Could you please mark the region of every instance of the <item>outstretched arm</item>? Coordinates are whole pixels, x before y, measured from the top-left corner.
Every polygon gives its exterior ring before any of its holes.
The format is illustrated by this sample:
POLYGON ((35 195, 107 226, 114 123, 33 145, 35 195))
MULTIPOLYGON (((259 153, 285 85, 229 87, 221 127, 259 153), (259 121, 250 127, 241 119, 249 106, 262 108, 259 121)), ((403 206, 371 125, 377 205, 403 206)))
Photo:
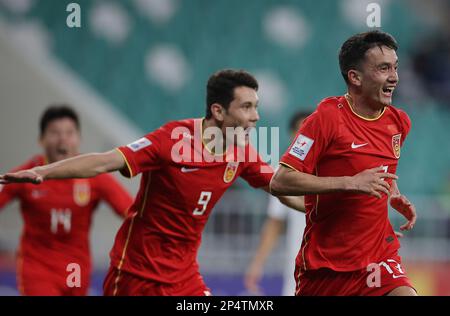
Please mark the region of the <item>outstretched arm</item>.
POLYGON ((405 196, 401 194, 398 188, 397 181, 392 181, 390 201, 390 205, 407 219, 407 222, 400 227, 400 230, 411 230, 415 224, 417 216, 415 207, 405 196))
POLYGON ((93 177, 101 173, 110 172, 122 169, 126 163, 122 155, 116 150, 112 150, 104 153, 95 153, 85 154, 60 161, 47 165, 34 168, 13 173, 8 173, 4 175, 0 175, 0 184, 4 184, 26 182, 38 184, 47 179, 83 178, 93 177))

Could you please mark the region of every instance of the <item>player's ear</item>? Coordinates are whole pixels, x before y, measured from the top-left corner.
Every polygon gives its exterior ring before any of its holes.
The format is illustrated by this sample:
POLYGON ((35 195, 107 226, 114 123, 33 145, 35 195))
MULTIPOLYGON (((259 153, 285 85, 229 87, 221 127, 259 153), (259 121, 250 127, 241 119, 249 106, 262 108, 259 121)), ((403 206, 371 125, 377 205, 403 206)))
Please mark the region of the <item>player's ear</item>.
POLYGON ((223 121, 224 119, 224 109, 219 103, 215 103, 211 105, 211 112, 213 117, 218 121, 223 121))
POLYGON ((359 71, 352 69, 353 70, 349 70, 347 74, 349 83, 356 86, 360 87, 362 83, 361 80, 361 75, 359 71))

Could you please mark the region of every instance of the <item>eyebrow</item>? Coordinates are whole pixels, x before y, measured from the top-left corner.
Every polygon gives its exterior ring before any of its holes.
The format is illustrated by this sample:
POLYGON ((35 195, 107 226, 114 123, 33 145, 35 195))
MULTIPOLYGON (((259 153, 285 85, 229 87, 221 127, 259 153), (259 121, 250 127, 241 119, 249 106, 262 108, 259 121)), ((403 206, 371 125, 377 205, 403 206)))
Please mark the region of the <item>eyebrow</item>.
MULTIPOLYGON (((247 105, 251 105, 255 104, 249 101, 247 101, 242 103, 241 102, 241 106, 247 105)), ((256 101, 255 105, 258 105, 259 100, 257 101, 256 101)))
MULTIPOLYGON (((386 66, 389 66, 392 64, 390 62, 383 62, 377 65, 377 67, 388 65, 386 66)), ((394 65, 398 65, 399 62, 398 59, 397 59, 394 64, 394 65)))

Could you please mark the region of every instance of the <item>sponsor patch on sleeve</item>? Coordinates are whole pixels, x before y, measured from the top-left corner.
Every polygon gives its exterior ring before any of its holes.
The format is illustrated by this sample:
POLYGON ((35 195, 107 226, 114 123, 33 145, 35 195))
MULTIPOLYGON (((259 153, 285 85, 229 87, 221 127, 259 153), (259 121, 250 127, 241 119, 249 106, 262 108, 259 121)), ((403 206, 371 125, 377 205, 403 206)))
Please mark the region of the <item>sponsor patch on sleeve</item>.
POLYGON ((135 152, 144 148, 147 147, 153 143, 148 139, 144 137, 134 142, 127 145, 127 147, 131 149, 134 153, 135 152))
POLYGON ((292 155, 303 161, 304 161, 314 142, 314 140, 307 137, 301 134, 300 134, 295 141, 295 142, 288 153, 292 155))

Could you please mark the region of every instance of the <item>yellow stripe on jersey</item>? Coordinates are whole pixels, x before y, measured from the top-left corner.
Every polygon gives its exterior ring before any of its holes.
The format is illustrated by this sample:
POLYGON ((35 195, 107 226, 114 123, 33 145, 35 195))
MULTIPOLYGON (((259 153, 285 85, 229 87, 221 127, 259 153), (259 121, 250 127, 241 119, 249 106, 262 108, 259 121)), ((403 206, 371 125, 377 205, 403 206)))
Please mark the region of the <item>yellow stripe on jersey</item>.
POLYGON ((115 148, 121 155, 123 158, 125 162, 129 172, 129 176, 125 175, 123 176, 130 178, 134 177, 131 166, 130 165, 126 157, 123 153, 119 148, 115 148))
POLYGON ((117 268, 118 270, 118 274, 114 282, 114 287, 113 296, 116 296, 118 289, 118 283, 120 279, 121 275, 121 270, 124 260, 129 241, 135 218, 135 216, 133 216, 131 220, 130 226, 128 232, 127 237, 122 254, 119 264, 117 268))
POLYGON ((201 119, 200 133, 201 131, 201 140, 204 147, 211 155, 218 156, 223 156, 227 154, 228 153, 228 149, 227 147, 225 153, 219 154, 217 154, 210 149, 205 142, 203 136, 203 124, 205 119, 203 116, 201 119))
POLYGON ((383 109, 381 113, 378 117, 374 118, 367 118, 363 116, 360 115, 354 111, 353 107, 353 103, 351 99, 351 97, 348 93, 344 96, 351 110, 355 115, 364 120, 369 121, 373 121, 377 120, 382 117, 386 109, 386 105, 383 109))
MULTIPOLYGON (((308 239, 309 235, 308 235, 314 225, 314 222, 312 218, 312 212, 313 214, 312 210, 309 215, 309 219, 311 223, 311 227, 310 228, 304 235, 305 245, 303 248, 302 252, 303 266, 305 272, 307 269, 305 254, 305 250, 308 244, 308 239)), ((318 215, 319 195, 320 194, 316 194, 316 206, 315 204, 316 217, 316 219, 318 215)), ((316 166, 316 172, 315 174, 318 178, 318 170, 316 166)), ((298 276, 298 281, 300 278, 301 271, 298 276)))
POLYGON ((143 202, 141 208, 139 212, 139 216, 141 217, 143 216, 143 212, 145 208, 146 203, 149 189, 150 184, 152 175, 151 176, 151 172, 148 172, 148 176, 147 183, 145 188, 143 202))
POLYGON ((279 164, 294 170, 298 172, 301 172, 298 170, 294 167, 284 162, 279 162, 279 164))

